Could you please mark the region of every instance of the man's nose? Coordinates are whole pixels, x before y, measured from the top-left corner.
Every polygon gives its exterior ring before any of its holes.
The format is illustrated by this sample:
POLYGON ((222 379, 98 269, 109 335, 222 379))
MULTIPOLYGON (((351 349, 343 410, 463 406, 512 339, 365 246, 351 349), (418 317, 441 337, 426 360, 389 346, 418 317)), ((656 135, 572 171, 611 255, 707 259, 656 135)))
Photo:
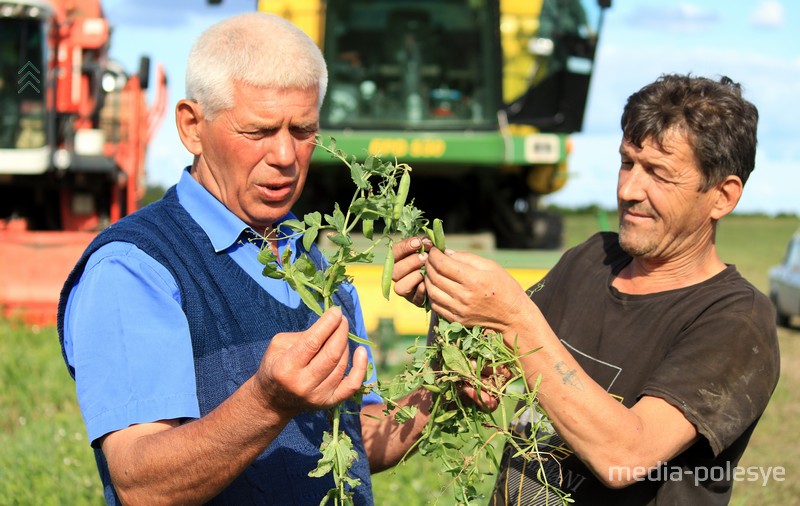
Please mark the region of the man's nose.
POLYGON ((293 166, 296 160, 296 143, 294 137, 287 130, 281 129, 272 136, 268 141, 268 147, 265 154, 265 160, 270 166, 279 167, 288 167, 293 166))
POLYGON ((617 193, 619 201, 640 201, 644 200, 646 194, 645 189, 649 179, 645 171, 639 165, 634 165, 631 169, 625 170, 621 170, 618 177, 618 184, 617 193))

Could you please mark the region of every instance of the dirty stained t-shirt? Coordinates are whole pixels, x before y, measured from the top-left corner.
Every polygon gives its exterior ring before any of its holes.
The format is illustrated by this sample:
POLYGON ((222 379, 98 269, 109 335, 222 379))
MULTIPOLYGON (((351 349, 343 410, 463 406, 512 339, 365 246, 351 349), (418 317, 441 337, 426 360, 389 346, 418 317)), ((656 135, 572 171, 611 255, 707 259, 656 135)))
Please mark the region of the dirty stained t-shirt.
MULTIPOLYGON (((578 505, 728 504, 736 466, 779 378, 779 358, 774 316, 769 300, 730 266, 712 278, 690 287, 644 295, 623 294, 610 285, 616 274, 632 259, 619 247, 616 233, 600 233, 567 253, 542 281, 528 291, 557 335, 585 371, 613 397, 629 408, 644 395, 660 397, 681 410, 701 435, 699 441, 669 462, 660 463, 638 482, 621 490, 607 489, 555 434, 540 434, 539 450, 552 456, 544 463, 549 482, 570 493, 578 505)), ((557 504, 536 478, 540 466, 511 456, 511 450, 506 448, 491 505, 520 505, 557 504)), ((530 433, 530 417, 526 415, 515 421, 515 430, 530 433)), ((634 472, 620 469, 618 473, 634 472)))

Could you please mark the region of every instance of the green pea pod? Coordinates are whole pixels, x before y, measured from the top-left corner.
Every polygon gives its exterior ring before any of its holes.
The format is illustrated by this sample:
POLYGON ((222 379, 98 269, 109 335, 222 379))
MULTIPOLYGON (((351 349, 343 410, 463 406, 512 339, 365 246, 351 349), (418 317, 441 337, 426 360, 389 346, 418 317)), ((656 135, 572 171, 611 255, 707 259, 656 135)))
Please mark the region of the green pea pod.
POLYGON ((405 205, 409 192, 411 179, 409 170, 405 170, 402 175, 400 180, 396 194, 396 198, 393 209, 393 218, 395 221, 399 220, 402 214, 402 210, 405 205))
POLYGON ((295 290, 301 298, 301 299, 310 309, 316 313, 321 316, 323 312, 318 301, 317 300, 306 286, 301 283, 296 283, 295 290))
POLYGON ((385 299, 389 300, 392 280, 392 273, 395 260, 392 250, 391 252, 392 244, 390 241, 382 273, 382 292, 385 299))
POLYGON ((441 219, 437 218, 433 220, 433 241, 435 246, 442 251, 446 250, 445 249, 445 235, 443 229, 443 224, 441 219))
MULTIPOLYGON (((371 346, 372 343, 368 340, 362 338, 352 333, 348 333, 348 335, 349 339, 357 343, 368 346, 371 346)), ((371 376, 367 373, 367 377, 371 376)))
POLYGON ((368 219, 362 219, 362 229, 364 236, 368 239, 373 239, 374 231, 374 220, 368 219))
POLYGON ((454 417, 458 414, 458 410, 454 410, 450 411, 446 411, 443 413, 434 418, 434 423, 440 424, 454 417))
POLYGON ((434 235, 433 230, 427 227, 423 227, 423 230, 431 241, 432 242, 433 242, 435 238, 434 235))

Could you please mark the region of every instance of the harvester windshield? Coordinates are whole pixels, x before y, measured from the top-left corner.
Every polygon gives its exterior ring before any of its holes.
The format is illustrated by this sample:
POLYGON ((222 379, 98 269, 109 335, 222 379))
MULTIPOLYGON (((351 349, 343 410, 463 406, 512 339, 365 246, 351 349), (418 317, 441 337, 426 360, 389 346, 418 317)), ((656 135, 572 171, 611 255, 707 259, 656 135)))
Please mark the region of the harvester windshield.
POLYGON ((324 47, 330 70, 329 89, 322 115, 323 127, 336 128, 377 129, 416 128, 422 126, 427 129, 470 128, 482 129, 495 127, 498 95, 497 82, 490 77, 499 73, 493 69, 498 63, 496 55, 492 53, 492 34, 496 30, 495 15, 483 3, 467 0, 436 0, 379 2, 359 0, 343 2, 328 2, 324 47))
POLYGON ((43 24, 40 19, 29 17, 12 17, 3 15, 3 6, 0 6, 0 149, 29 149, 40 148, 46 145, 45 124, 44 64, 43 24))
POLYGON ((322 112, 322 127, 331 129, 416 130, 497 130, 499 110, 506 111, 509 122, 532 125, 544 131, 572 132, 580 130, 594 57, 601 7, 609 2, 570 0, 390 0, 327 1, 323 46, 330 71, 329 91, 322 112))

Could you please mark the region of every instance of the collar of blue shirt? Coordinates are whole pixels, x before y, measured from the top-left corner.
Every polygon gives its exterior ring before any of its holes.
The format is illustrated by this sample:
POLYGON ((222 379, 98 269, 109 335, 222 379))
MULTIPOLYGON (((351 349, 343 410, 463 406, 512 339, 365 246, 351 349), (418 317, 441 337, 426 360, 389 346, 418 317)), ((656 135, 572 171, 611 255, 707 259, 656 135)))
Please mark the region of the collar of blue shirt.
MULTIPOLYGON (((263 240, 263 237, 232 212, 191 176, 190 167, 186 167, 183 171, 176 189, 179 202, 187 211, 204 231, 218 253, 226 250, 237 243, 239 239, 243 238, 251 242, 263 240)), ((289 239, 282 238, 278 240, 278 250, 282 253, 287 245, 290 245, 294 256, 297 251, 295 244, 298 238, 293 237, 289 239)), ((297 219, 291 212, 277 222, 279 223, 289 219, 297 219)))

